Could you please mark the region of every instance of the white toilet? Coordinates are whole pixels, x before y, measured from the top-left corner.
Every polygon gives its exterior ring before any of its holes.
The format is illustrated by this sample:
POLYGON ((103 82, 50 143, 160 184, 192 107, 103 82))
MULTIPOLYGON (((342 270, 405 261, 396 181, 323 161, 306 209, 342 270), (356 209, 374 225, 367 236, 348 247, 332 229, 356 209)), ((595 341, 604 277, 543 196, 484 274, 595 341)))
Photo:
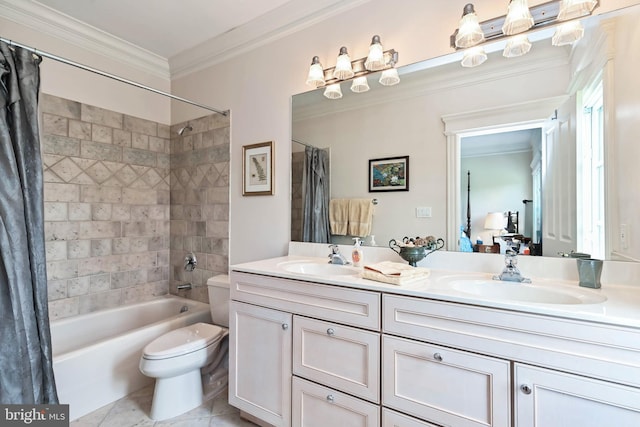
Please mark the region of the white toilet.
POLYGON ((228 344, 227 340, 228 330, 229 279, 227 275, 219 275, 209 279, 207 283, 213 325, 204 323, 198 323, 171 331, 155 339, 144 348, 139 367, 143 374, 156 379, 154 394, 150 417, 155 420, 163 420, 177 416, 201 405, 205 399, 203 384, 207 390, 207 398, 220 392, 227 385, 228 361, 227 363, 228 344))

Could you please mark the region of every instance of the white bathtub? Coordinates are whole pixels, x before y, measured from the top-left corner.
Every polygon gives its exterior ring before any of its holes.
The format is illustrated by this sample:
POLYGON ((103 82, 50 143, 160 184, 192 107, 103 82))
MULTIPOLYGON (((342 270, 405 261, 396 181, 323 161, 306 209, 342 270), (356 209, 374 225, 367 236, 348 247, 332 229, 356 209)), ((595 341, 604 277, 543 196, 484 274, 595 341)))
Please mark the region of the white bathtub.
POLYGON ((143 348, 152 340, 168 331, 199 322, 211 322, 209 305, 203 303, 173 296, 167 296, 149 301, 52 321, 51 326, 53 357, 53 366, 60 403, 70 404, 70 420, 78 418, 147 385, 151 384, 153 380, 141 374, 138 367, 143 348), (187 311, 181 312, 186 305, 187 311))

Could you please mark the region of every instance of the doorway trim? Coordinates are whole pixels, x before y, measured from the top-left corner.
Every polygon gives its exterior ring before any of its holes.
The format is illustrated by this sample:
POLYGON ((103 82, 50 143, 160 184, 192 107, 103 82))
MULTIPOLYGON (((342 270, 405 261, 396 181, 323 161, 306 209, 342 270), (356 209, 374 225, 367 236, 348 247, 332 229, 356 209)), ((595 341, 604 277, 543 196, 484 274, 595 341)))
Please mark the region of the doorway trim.
POLYGON ((509 127, 524 129, 544 126, 555 110, 568 100, 569 96, 565 95, 498 107, 448 115, 443 115, 441 118, 445 126, 444 133, 446 137, 447 165, 446 181, 447 191, 447 244, 446 249, 450 251, 457 251, 460 234, 461 219, 460 168, 460 145, 462 137, 477 135, 488 134, 502 128, 509 127))

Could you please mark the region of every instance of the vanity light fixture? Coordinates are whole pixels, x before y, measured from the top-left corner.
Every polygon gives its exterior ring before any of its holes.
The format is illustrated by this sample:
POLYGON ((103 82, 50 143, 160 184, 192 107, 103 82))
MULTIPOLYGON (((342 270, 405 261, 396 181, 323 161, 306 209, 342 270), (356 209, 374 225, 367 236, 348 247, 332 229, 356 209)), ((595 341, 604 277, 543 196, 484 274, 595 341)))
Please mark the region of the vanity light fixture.
POLYGON ((333 73, 333 77, 339 80, 346 80, 351 78, 355 75, 351 64, 351 60, 347 52, 347 48, 343 46, 340 49, 339 55, 337 59, 336 65, 333 73))
POLYGON ((463 54, 463 58, 461 62, 461 65, 468 68, 478 66, 485 62, 488 58, 483 46, 475 46, 465 50, 463 54))
POLYGON ((380 39, 379 35, 374 35, 369 49, 369 54, 364 64, 366 69, 370 71, 378 71, 384 69, 386 64, 384 58, 384 51, 380 39))
POLYGON ((325 91, 324 92, 324 96, 330 99, 339 99, 343 97, 340 85, 340 83, 335 83, 326 87, 325 91))
MULTIPOLYGON (((516 57, 527 53, 532 46, 527 37, 515 37, 546 27, 558 27, 552 41, 553 45, 558 46, 572 43, 580 39, 584 32, 581 25, 577 20, 590 15, 599 4, 599 0, 553 0, 528 8, 528 0, 511 0, 508 9, 508 14, 481 22, 475 27, 476 16, 473 4, 468 4, 464 7, 463 14, 459 27, 450 37, 450 46, 456 50, 476 47, 486 42, 490 42, 510 37, 503 52, 504 57, 516 57), (470 31, 469 27, 476 29, 470 31), (566 21, 561 27, 559 25, 566 21)), ((486 59, 478 49, 471 52, 465 52, 462 61, 463 67, 472 67, 482 64, 486 59)))
POLYGON ((558 15, 558 20, 562 21, 569 20, 582 17, 588 15, 590 15, 595 8, 598 4, 598 0, 562 0, 560 4, 560 9, 558 15))
POLYGON ((346 47, 342 47, 335 67, 323 69, 318 56, 313 57, 306 80, 307 84, 315 88, 325 87, 324 96, 330 99, 338 99, 342 97, 340 82, 354 79, 351 86, 351 91, 358 93, 365 92, 370 89, 366 76, 374 72, 382 71, 379 81, 381 85, 389 86, 398 84, 400 80, 398 72, 395 68, 398 60, 398 52, 392 49, 384 51, 378 35, 373 35, 368 57, 351 61, 346 47))
POLYGON ((462 17, 460 21, 459 28, 455 35, 454 42, 454 46, 458 48, 468 48, 476 45, 484 41, 484 34, 475 11, 473 4, 470 3, 464 6, 462 17))
POLYGON ((507 58, 512 58, 524 55, 529 52, 532 46, 526 34, 518 34, 508 39, 505 47, 503 51, 503 56, 507 58))
POLYGON ((316 88, 325 86, 324 70, 323 69, 318 56, 314 56, 311 64, 306 82, 309 85, 316 87, 316 88))
POLYGON ((528 6, 528 0, 511 0, 508 7, 508 12, 502 27, 502 32, 506 35, 512 35, 521 33, 528 30, 534 25, 534 21, 528 6))
POLYGON ((351 91, 355 93, 361 93, 370 90, 366 76, 361 76, 354 79, 353 79, 351 87, 351 91))
POLYGON ((398 72, 396 68, 390 68, 383 71, 380 76, 379 83, 384 86, 392 86, 398 84, 400 80, 398 72))
POLYGON ((561 46, 574 43, 582 38, 584 34, 584 29, 582 25, 578 20, 574 20, 561 24, 557 27, 555 32, 552 38, 552 44, 555 46, 561 46))

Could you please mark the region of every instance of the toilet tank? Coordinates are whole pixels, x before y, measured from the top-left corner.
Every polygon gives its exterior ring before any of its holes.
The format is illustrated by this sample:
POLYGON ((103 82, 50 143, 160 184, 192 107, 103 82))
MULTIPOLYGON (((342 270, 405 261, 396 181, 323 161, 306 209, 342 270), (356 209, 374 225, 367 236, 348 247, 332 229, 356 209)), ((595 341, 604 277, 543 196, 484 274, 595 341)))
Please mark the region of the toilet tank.
POLYGON ((207 282, 210 308, 213 324, 220 326, 228 327, 229 321, 229 300, 230 296, 229 289, 230 284, 228 275, 219 275, 209 278, 207 282))

